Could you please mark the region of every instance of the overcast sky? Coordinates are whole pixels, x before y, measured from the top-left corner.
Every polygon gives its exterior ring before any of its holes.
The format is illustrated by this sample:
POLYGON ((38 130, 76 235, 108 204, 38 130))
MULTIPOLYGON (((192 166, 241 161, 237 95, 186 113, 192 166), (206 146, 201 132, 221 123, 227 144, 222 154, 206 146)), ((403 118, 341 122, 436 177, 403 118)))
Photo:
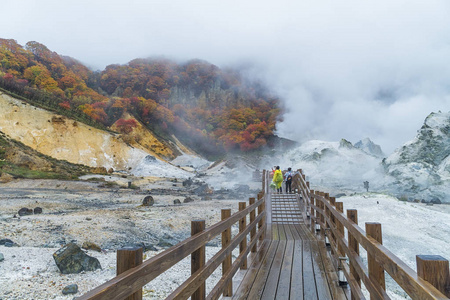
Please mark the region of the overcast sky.
POLYGON ((198 58, 206 60, 221 67, 250 61, 255 64, 255 75, 265 80, 281 98, 288 109, 283 122, 278 125, 279 135, 299 141, 314 139, 337 141, 344 137, 354 143, 368 136, 388 153, 414 137, 427 115, 432 111, 450 111, 450 0, 383 0, 369 1, 353 0, 251 1, 177 0, 152 1, 82 0, 73 1, 49 0, 0 0, 0 37, 16 39, 22 45, 33 40, 45 44, 50 50, 76 58, 95 70, 116 63, 123 64, 137 57, 163 56, 180 60, 198 58))

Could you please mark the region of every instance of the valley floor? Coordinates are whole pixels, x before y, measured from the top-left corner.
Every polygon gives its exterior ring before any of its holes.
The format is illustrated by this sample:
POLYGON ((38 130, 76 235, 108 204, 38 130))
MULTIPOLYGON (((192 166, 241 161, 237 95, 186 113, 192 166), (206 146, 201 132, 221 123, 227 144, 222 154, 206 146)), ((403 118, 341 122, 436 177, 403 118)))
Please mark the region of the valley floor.
MULTIPOLYGON (((104 182, 65 181, 51 180, 20 180, 0 185, 0 239, 10 239, 20 247, 10 247, 0 246, 0 251, 4 256, 4 261, 0 262, 0 299, 71 299, 82 294, 115 276, 116 249, 131 245, 144 245, 156 251, 146 251, 144 257, 148 258, 189 236, 191 220, 204 219, 207 227, 220 221, 220 209, 231 208, 233 213, 238 210, 238 202, 244 199, 229 199, 201 201, 199 197, 188 194, 180 182, 165 180, 148 179, 140 182, 142 188, 137 190, 115 187, 104 187, 104 182), (102 266, 102 270, 65 275, 60 273, 52 256, 61 246, 72 241, 80 246, 85 242, 95 243, 104 250, 100 253, 88 249, 87 254, 98 258, 102 266), (32 208, 41 207, 44 213, 19 217, 17 211, 23 207, 32 208), (69 284, 77 284, 80 291, 75 295, 62 295, 62 289, 69 284), (156 203, 152 207, 141 206, 143 200, 150 192, 156 203), (194 202, 183 203, 184 198, 190 195, 194 202), (173 204, 174 199, 179 199, 183 204, 179 205, 173 204)), ((190 275, 190 257, 176 266, 172 271, 162 275, 144 288, 145 299, 162 299, 190 275)), ((218 250, 217 241, 212 241, 206 255, 213 256, 218 250)))
MULTIPOLYGON (((0 239, 9 239, 20 246, 12 247, 0 246, 4 259, 0 264, 0 299, 73 299, 115 276, 116 249, 131 245, 143 245, 155 251, 145 251, 145 257, 149 258, 189 236, 191 220, 205 219, 207 227, 219 221, 221 209, 228 208, 237 211, 239 199, 222 195, 206 201, 188 191, 179 181, 145 178, 133 181, 141 189, 129 189, 99 181, 19 180, 0 184, 0 239), (65 275, 60 273, 51 255, 71 240, 81 246, 85 242, 93 242, 102 248, 103 252, 87 251, 88 255, 98 258, 102 266, 102 270, 65 275), (40 206, 44 213, 19 217, 18 210, 23 207, 33 209, 40 206), (78 294, 65 296, 61 289, 70 284, 78 284, 79 290, 78 294), (143 198, 152 194, 156 203, 150 207, 142 206, 143 198), (187 196, 192 196, 193 202, 174 205, 173 201, 178 198, 182 203, 187 196)), ((344 209, 358 209, 359 227, 364 228, 364 222, 381 222, 384 246, 415 270, 415 255, 424 254, 440 255, 450 260, 450 205, 440 205, 428 206, 424 204, 403 202, 385 194, 346 192, 346 196, 337 199, 344 203, 344 209)), ((144 287, 144 299, 163 299, 190 275, 190 258, 188 258, 144 287)), ((392 281, 387 278, 387 288, 392 299, 408 299, 392 281)), ((219 244, 216 239, 207 246, 207 257, 217 253, 219 244)), ((220 275, 216 273, 210 280, 217 281, 220 275)), ((128 179, 122 178, 121 186, 125 186, 128 179)), ((333 193, 325 187, 318 189, 333 193)), ((211 287, 214 283, 210 282, 206 285, 211 287)))

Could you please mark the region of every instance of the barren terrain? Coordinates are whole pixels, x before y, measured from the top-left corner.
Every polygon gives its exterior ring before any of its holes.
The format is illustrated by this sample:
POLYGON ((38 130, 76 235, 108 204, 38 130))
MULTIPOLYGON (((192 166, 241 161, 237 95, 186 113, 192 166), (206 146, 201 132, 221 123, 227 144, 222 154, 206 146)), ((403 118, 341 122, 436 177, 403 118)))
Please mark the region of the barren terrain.
MULTIPOLYGON (((221 208, 231 208, 233 212, 237 211, 238 202, 246 199, 229 199, 226 194, 221 194, 218 201, 213 194, 210 200, 202 200, 180 182, 150 178, 134 180, 133 185, 139 185, 139 189, 128 189, 102 181, 17 180, 0 185, 0 239, 9 239, 18 245, 13 247, 0 246, 0 251, 4 256, 4 261, 0 262, 0 299, 72 299, 115 276, 115 251, 123 246, 138 245, 145 247, 145 257, 150 257, 189 236, 191 220, 204 219, 207 227, 219 221, 221 208), (94 243, 102 248, 102 252, 87 250, 88 255, 98 258, 102 266, 102 270, 66 275, 60 273, 51 255, 63 245, 72 241, 81 246, 85 241, 94 243), (18 217, 18 210, 24 207, 32 209, 40 206, 44 213, 18 217), (78 284, 79 290, 78 294, 65 296, 61 289, 70 284, 78 284), (142 206, 143 199, 150 194, 155 200, 154 206, 142 206), (182 203, 187 196, 192 197, 195 201, 188 203, 182 203), (179 199, 182 204, 174 205, 174 199, 179 199)), ((144 288, 145 299, 160 299, 165 297, 169 291, 186 279, 190 271, 189 259, 179 264, 170 272, 161 276, 144 288)), ((209 243, 207 255, 212 256, 217 250, 217 240, 209 243)))

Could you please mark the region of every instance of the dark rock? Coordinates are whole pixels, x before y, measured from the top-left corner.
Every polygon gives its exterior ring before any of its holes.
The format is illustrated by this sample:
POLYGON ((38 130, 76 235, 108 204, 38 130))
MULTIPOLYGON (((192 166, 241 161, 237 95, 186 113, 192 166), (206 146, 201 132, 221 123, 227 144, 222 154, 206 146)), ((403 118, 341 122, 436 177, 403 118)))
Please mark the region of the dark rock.
POLYGON ((73 243, 69 243, 54 253, 53 257, 57 266, 62 274, 68 274, 79 273, 82 271, 93 271, 97 269, 101 269, 101 265, 97 258, 91 257, 84 253, 77 245, 73 243))
POLYGON ((250 191, 250 187, 247 185, 238 185, 236 188, 236 192, 239 193, 244 194, 248 194, 250 191))
POLYGON ((192 179, 190 178, 188 178, 188 179, 182 182, 183 187, 190 187, 193 183, 192 179))
POLYGON ((9 243, 14 244, 14 242, 12 240, 8 239, 1 239, 0 241, 0 245, 6 245, 4 244, 9 243))
POLYGON ((165 240, 161 239, 157 245, 158 246, 164 248, 169 248, 173 246, 171 243, 165 240))
POLYGON ((40 207, 36 207, 35 209, 34 207, 34 214, 41 214, 43 211, 44 210, 40 207))
POLYGON ((4 261, 4 256, 1 252, 0 255, 0 262, 4 261))
POLYGON ((85 242, 82 244, 82 248, 86 250, 91 250, 95 251, 100 252, 102 251, 101 247, 94 243, 90 242, 85 242))
POLYGON ((212 197, 210 196, 205 196, 200 199, 203 201, 208 201, 212 200, 212 197))
POLYGON ((209 184, 205 184, 201 185, 193 191, 198 195, 203 195, 212 194, 213 192, 213 190, 207 185, 209 184))
POLYGON ((154 204, 154 198, 151 196, 146 196, 143 201, 142 204, 144 206, 153 206, 154 204))
POLYGON ((222 195, 221 195, 216 198, 219 200, 223 200, 226 198, 222 195))
POLYGON ((176 205, 180 205, 181 203, 182 202, 178 199, 173 200, 173 203, 176 205))
POLYGON ((154 156, 148 155, 144 158, 144 161, 148 163, 155 162, 156 160, 156 158, 154 156))
POLYGON ((195 200, 190 197, 186 197, 183 202, 183 203, 187 203, 192 202, 195 200))
POLYGON ((33 210, 32 209, 24 208, 26 207, 22 208, 18 211, 19 216, 30 215, 34 214, 33 213, 33 210))
POLYGON ((141 243, 137 243, 132 247, 143 248, 143 252, 150 251, 158 251, 158 250, 155 246, 151 244, 147 244, 143 242, 139 242, 141 243))
POLYGON ((12 241, 13 240, 7 239, 1 239, 0 241, 0 245, 2 245, 6 247, 14 247, 14 246, 18 247, 19 245, 12 241))
POLYGON ((333 197, 338 198, 346 196, 346 194, 344 193, 339 193, 337 194, 333 197))
POLYGON ((435 197, 436 198, 433 198, 430 202, 434 204, 442 204, 441 200, 435 197))
POLYGON ((62 294, 66 295, 71 294, 76 294, 78 291, 78 285, 76 284, 72 284, 67 286, 62 290, 62 294))

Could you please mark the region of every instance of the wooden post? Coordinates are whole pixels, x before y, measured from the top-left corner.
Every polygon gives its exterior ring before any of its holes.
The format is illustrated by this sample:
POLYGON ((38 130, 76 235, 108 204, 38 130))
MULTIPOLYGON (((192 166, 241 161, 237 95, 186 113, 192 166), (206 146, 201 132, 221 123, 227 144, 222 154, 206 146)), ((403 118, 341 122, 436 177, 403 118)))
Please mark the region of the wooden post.
POLYGON ((264 169, 262 173, 262 190, 265 191, 266 187, 266 179, 265 181, 266 177, 266 170, 264 169))
MULTIPOLYGON (((335 240, 334 236, 332 235, 331 230, 329 230, 332 216, 331 210, 323 203, 324 215, 325 230, 323 232, 325 241, 326 239, 327 234, 328 236, 329 241, 333 240, 331 239, 335 240), (325 216, 327 217, 325 220, 325 216), (326 221, 329 220, 331 220, 330 221, 326 221)), ((328 203, 330 203, 330 200, 329 193, 324 193, 324 196, 328 203)))
MULTIPOLYGON (((222 234, 222 247, 223 249, 227 247, 230 243, 231 241, 231 227, 226 229, 225 230, 222 234)), ((226 256, 222 264, 222 273, 223 275, 231 268, 232 264, 232 257, 230 253, 228 256, 226 256)), ((232 295, 232 280, 230 280, 228 284, 225 287, 223 294, 224 297, 231 297, 232 295)), ((222 209, 221 212, 221 217, 222 221, 230 217, 231 215, 231 209, 222 209)))
MULTIPOLYGON (((191 275, 200 269, 205 266, 205 245, 204 245, 198 249, 191 254, 191 275)), ((205 220, 195 220, 191 222, 191 236, 192 236, 205 230, 205 220)), ((204 281, 203 284, 191 295, 191 300, 204 300, 206 297, 206 285, 204 281)))
MULTIPOLYGON (((384 270, 380 264, 376 260, 373 254, 367 253, 368 260, 368 264, 369 278, 375 282, 385 291, 385 277, 384 270)), ((374 239, 382 245, 382 232, 380 223, 372 222, 366 222, 365 225, 366 235, 374 239)), ((375 300, 376 298, 371 295, 370 299, 375 300)))
MULTIPOLYGON (((360 253, 359 248, 359 244, 358 242, 348 230, 348 241, 349 249, 353 250, 359 256, 360 253)), ((358 225, 357 209, 347 209, 347 218, 352 221, 357 225, 358 225)), ((356 270, 351 262, 350 263, 350 272, 353 276, 360 287, 361 287, 361 280, 356 270)), ((357 300, 352 291, 351 300, 357 300)))
POLYGON ((313 206, 315 205, 314 190, 311 190, 310 193, 310 197, 311 209, 310 213, 311 225, 311 230, 314 235, 315 233, 315 212, 313 206))
MULTIPOLYGON (((142 264, 143 260, 143 248, 139 247, 126 247, 117 250, 116 275, 118 275, 130 269, 142 264)), ((128 297, 124 300, 142 300, 142 287, 141 289, 128 297)))
MULTIPOLYGON (((338 220, 334 220, 337 228, 338 232, 340 232, 343 237, 345 238, 345 233, 343 224, 338 220)), ((335 206, 337 211, 341 213, 343 213, 343 202, 335 202, 335 206)), ((338 243, 338 252, 341 257, 345 256, 345 252, 342 246, 338 243)))
MULTIPOLYGON (((239 220, 239 231, 240 233, 244 231, 246 227, 246 220, 247 216, 245 216, 239 220)), ((247 235, 240 243, 239 249, 241 254, 247 250, 247 235)), ((242 263, 240 268, 242 269, 240 270, 246 270, 247 268, 247 258, 245 258, 242 263)), ((246 202, 239 202, 239 211, 241 211, 245 209, 246 207, 246 202)))
MULTIPOLYGON (((264 218, 261 218, 261 219, 258 224, 258 232, 260 231, 264 224, 264 218)), ((262 204, 258 206, 258 216, 263 212, 264 208, 263 204, 262 204)), ((263 241, 264 239, 264 234, 261 234, 259 238, 260 241, 263 241)), ((259 199, 261 199, 260 197, 259 199)))
POLYGON ((430 283, 445 295, 450 298, 450 284, 449 265, 449 261, 441 256, 437 255, 416 255, 417 272, 418 276, 430 283))
MULTIPOLYGON (((322 216, 319 211, 316 211, 316 218, 320 221, 316 222, 319 224, 320 230, 321 231, 323 231, 322 225, 321 224, 322 220, 322 216)), ((320 209, 322 210, 322 201, 318 198, 316 198, 316 206, 320 209)), ((319 191, 315 191, 315 195, 320 196, 321 192, 319 191)))
MULTIPOLYGON (((256 224, 255 227, 252 228, 250 234, 250 241, 253 241, 256 235, 256 224)), ((252 223, 256 218, 256 214, 255 209, 250 212, 250 223, 252 223)), ((253 205, 255 202, 255 198, 249 198, 249 205, 253 205)), ((257 246, 255 242, 255 245, 252 247, 251 252, 255 253, 257 250, 257 246)))

